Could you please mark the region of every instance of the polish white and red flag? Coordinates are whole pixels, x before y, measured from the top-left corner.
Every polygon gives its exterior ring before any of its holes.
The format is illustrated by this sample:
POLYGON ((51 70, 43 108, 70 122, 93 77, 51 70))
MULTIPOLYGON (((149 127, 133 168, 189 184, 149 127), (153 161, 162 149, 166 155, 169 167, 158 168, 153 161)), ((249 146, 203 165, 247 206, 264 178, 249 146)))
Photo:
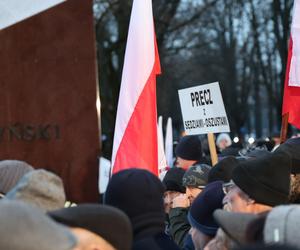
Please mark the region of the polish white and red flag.
POLYGON ((160 65, 155 36, 152 6, 152 0, 134 0, 132 8, 128 34, 122 77, 115 128, 112 158, 112 174, 121 170, 131 168, 138 168, 147 169, 158 176, 158 152, 157 119, 156 94, 156 75, 160 73, 160 65))
POLYGON ((289 114, 288 118, 288 122, 297 127, 300 128, 300 0, 294 0, 293 16, 292 20, 291 29, 291 35, 289 45, 286 73, 284 89, 283 105, 282 114, 283 115, 287 113, 289 114))

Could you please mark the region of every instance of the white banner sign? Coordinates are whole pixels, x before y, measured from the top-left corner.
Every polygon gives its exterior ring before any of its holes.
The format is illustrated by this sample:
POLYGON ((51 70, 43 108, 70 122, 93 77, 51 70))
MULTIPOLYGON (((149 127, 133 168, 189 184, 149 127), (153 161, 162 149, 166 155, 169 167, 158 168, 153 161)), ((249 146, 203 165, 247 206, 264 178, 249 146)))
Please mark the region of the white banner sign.
POLYGON ((188 135, 192 135, 212 133, 230 132, 230 129, 220 89, 218 81, 213 83, 207 84, 189 88, 183 89, 178 91, 183 119, 184 126, 185 130, 188 135))

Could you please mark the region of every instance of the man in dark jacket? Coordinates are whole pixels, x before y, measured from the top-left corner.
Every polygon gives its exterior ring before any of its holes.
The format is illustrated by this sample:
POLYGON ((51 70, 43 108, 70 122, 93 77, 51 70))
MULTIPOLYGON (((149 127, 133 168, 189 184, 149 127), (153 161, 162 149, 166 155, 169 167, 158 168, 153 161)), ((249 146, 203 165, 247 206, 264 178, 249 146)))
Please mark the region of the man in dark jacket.
POLYGON ((189 223, 187 218, 188 210, 190 206, 193 202, 195 198, 199 195, 204 188, 207 183, 208 178, 208 174, 211 168, 211 167, 205 164, 196 164, 198 165, 191 166, 185 173, 182 179, 182 183, 185 188, 186 186, 186 194, 182 194, 178 196, 173 200, 172 207, 169 214, 170 226, 170 233, 176 243, 182 248, 193 249, 192 242, 186 245, 186 242, 189 241, 188 237, 189 237, 188 233, 191 227, 189 223))
POLYGON ((154 250, 158 249, 175 250, 179 249, 175 243, 164 233, 165 225, 165 216, 163 199, 164 191, 164 186, 158 178, 147 170, 139 169, 127 169, 119 172, 113 175, 108 185, 104 198, 104 202, 109 205, 117 207, 127 214, 131 222, 133 229, 133 250, 154 250))

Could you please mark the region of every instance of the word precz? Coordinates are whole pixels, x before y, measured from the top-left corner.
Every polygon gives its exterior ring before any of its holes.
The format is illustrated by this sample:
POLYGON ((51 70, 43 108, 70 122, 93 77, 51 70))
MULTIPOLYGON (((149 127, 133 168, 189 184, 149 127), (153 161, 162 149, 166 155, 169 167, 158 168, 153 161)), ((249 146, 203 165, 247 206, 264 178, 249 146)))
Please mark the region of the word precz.
POLYGON ((210 89, 205 89, 207 90, 202 90, 195 92, 190 93, 192 104, 192 106, 193 108, 196 103, 196 106, 201 106, 211 104, 213 104, 211 97, 210 89))

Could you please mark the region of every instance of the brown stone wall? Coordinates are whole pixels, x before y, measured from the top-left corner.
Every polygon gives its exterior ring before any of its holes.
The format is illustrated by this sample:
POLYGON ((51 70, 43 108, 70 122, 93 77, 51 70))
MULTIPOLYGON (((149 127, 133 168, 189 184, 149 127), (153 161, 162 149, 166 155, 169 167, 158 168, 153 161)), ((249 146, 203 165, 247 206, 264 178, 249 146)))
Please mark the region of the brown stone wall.
POLYGON ((26 161, 37 168, 45 168, 54 172, 63 178, 68 198, 73 201, 78 202, 96 201, 98 197, 98 162, 97 157, 100 153, 98 119, 96 109, 96 72, 95 43, 92 8, 92 0, 69 0, 19 23, 0 31, 0 159, 17 159, 26 161))

